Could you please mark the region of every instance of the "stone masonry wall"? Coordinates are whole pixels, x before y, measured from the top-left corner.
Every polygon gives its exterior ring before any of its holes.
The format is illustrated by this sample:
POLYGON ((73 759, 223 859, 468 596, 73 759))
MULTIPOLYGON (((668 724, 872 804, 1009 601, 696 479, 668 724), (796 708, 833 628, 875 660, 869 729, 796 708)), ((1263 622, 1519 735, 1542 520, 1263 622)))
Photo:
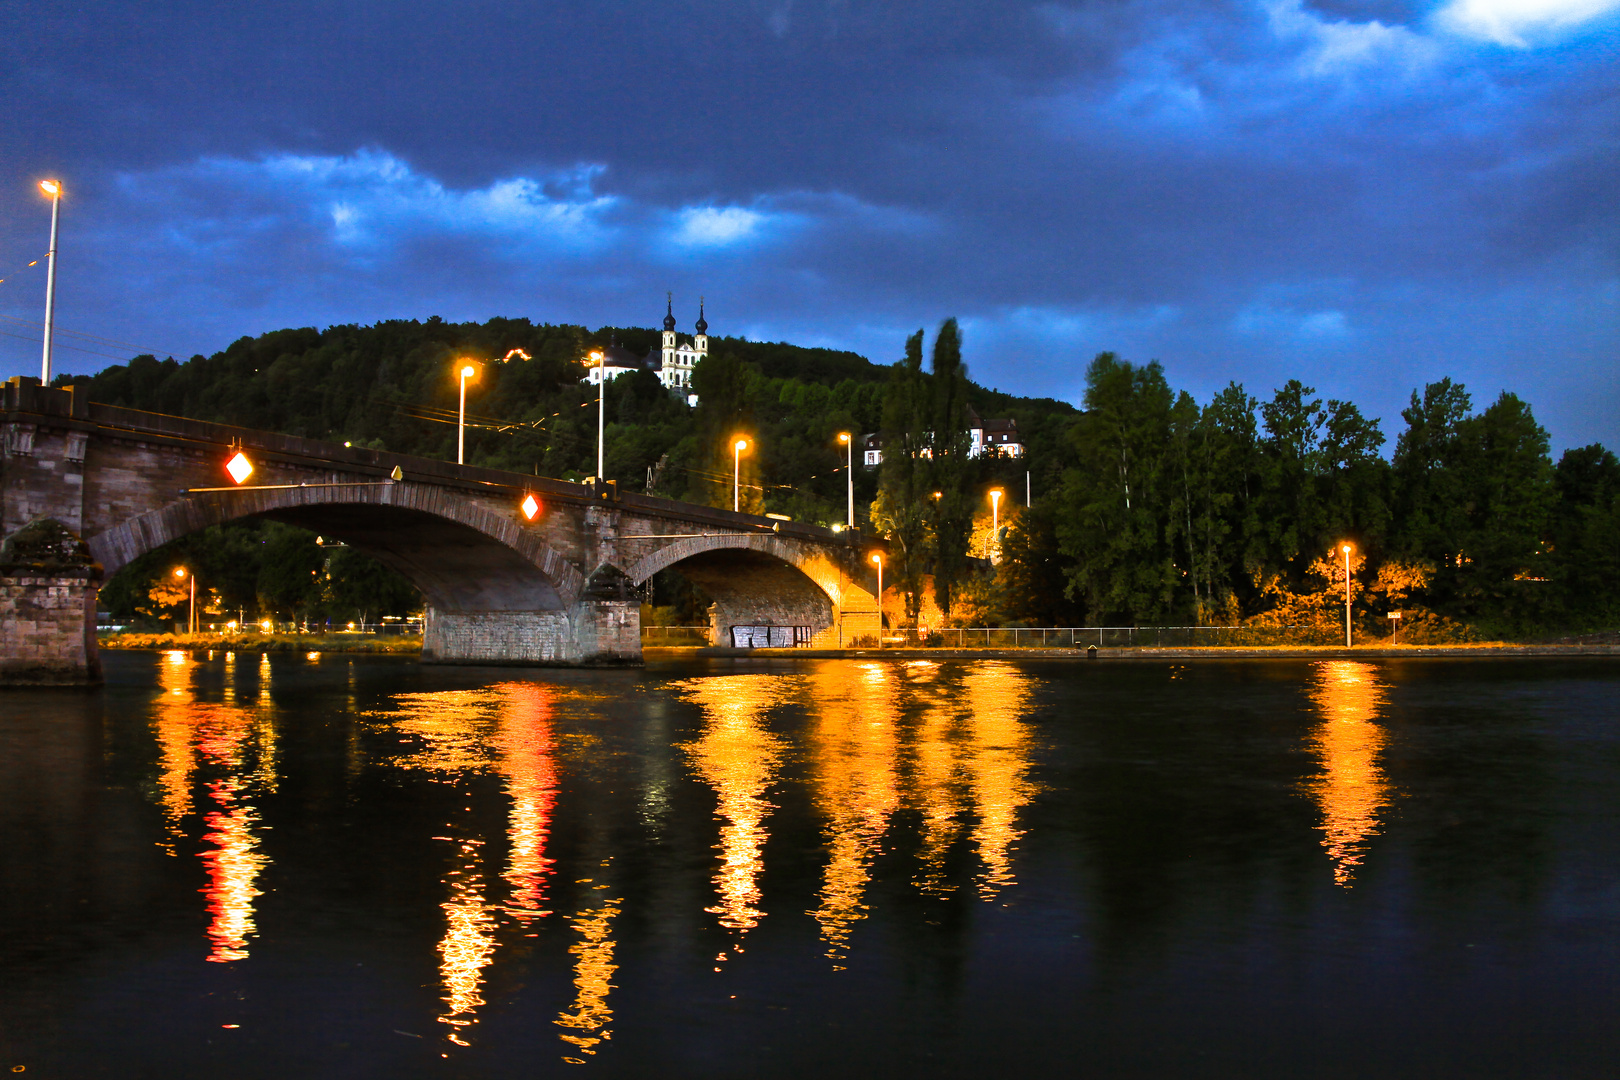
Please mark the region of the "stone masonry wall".
POLYGON ((424 632, 422 661, 438 663, 558 664, 572 662, 573 644, 569 619, 563 611, 523 612, 444 612, 429 607, 424 632))
POLYGON ((638 600, 616 601, 586 601, 575 605, 571 612, 577 663, 595 665, 640 664, 642 660, 640 625, 640 604, 638 600))
POLYGON ((95 633, 96 581, 82 577, 0 577, 0 685, 87 685, 101 682, 101 667, 95 633))

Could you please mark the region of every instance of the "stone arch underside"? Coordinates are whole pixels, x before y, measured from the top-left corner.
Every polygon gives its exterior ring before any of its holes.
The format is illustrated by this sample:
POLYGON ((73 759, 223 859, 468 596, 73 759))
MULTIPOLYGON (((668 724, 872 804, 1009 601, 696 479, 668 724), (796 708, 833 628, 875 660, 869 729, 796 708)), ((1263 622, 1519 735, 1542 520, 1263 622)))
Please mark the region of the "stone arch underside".
POLYGON ((811 626, 813 633, 837 636, 835 630, 851 612, 877 611, 872 594, 850 579, 838 562, 827 552, 774 535, 740 534, 733 536, 684 537, 635 562, 626 574, 639 585, 661 570, 674 567, 711 597, 715 604, 712 624, 722 645, 732 625, 811 626))
POLYGON ((539 530, 523 527, 443 488, 405 483, 205 493, 143 514, 85 540, 93 555, 110 574, 148 551, 209 526, 258 516, 280 521, 338 539, 399 572, 421 590, 431 607, 445 612, 557 611, 576 601, 584 584, 579 571, 545 542, 539 530))

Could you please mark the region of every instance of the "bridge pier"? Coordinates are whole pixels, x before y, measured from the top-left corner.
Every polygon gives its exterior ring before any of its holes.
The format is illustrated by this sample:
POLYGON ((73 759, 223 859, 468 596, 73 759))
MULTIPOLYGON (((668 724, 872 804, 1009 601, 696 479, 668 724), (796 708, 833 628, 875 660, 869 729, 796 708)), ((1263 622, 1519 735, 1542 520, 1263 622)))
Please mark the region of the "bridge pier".
POLYGON ((421 658, 424 663, 565 666, 633 665, 642 663, 639 601, 585 599, 564 610, 470 612, 427 608, 421 658))
POLYGON ((100 570, 89 558, 84 545, 72 531, 53 519, 41 519, 17 531, 0 545, 0 686, 89 685, 100 683, 102 674, 95 629, 100 570))

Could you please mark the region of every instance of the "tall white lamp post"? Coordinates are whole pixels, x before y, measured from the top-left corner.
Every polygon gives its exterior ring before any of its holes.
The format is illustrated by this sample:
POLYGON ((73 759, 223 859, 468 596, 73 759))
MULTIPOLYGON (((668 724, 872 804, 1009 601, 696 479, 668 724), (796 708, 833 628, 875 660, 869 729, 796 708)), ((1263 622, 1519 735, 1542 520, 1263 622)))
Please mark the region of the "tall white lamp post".
MULTIPOLYGON (((188 634, 196 634, 197 622, 195 606, 195 592, 196 580, 194 575, 191 575, 189 585, 188 634)), ((188 572, 183 566, 175 569, 174 574, 177 578, 186 578, 188 572)))
POLYGON ((1347 543, 1340 546, 1344 557, 1345 583, 1345 640, 1347 648, 1352 646, 1351 611, 1350 556, 1353 547, 1347 543))
POLYGON ((847 528, 853 529, 855 523, 853 507, 854 503, 853 490, 853 442, 852 433, 842 432, 838 436, 840 441, 846 444, 847 450, 848 496, 847 528))
POLYGON ((870 560, 876 565, 877 575, 877 633, 878 647, 883 649, 882 604, 883 589, 882 582, 882 558, 881 553, 873 553, 870 560))
POLYGON ((54 293, 59 215, 62 187, 59 181, 47 180, 40 183, 41 190, 52 198, 53 205, 49 246, 47 257, 47 288, 45 312, 41 384, 49 387, 52 377, 52 350, 54 319, 54 293))
POLYGON ((743 439, 737 439, 734 444, 734 512, 740 512, 740 454, 747 448, 748 442, 743 439))
POLYGON ((458 417, 458 430, 457 461, 458 465, 464 464, 464 439, 466 384, 468 380, 474 378, 477 373, 476 368, 469 363, 461 367, 459 372, 460 398, 458 417))
POLYGON ((604 480, 605 466, 605 352, 595 351, 589 355, 597 364, 598 372, 599 400, 598 431, 598 461, 597 480, 599 484, 604 480))

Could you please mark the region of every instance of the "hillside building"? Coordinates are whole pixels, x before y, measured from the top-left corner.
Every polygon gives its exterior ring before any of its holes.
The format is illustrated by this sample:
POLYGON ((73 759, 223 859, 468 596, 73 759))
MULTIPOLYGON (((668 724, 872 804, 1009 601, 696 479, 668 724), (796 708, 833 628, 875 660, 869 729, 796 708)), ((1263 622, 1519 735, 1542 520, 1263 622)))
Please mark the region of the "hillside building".
MULTIPOLYGON (((1018 434, 1016 420, 1011 418, 983 420, 970 406, 968 410, 968 458, 977 458, 982 455, 1021 458, 1026 450, 1018 434)), ((877 432, 864 435, 860 441, 864 467, 874 468, 882 464, 885 433, 877 432)), ((921 453, 926 457, 931 457, 931 451, 926 448, 921 453)), ((933 440, 931 432, 927 439, 933 440)))
POLYGON ((604 379, 609 381, 625 373, 640 370, 650 370, 656 372, 662 385, 673 395, 684 397, 690 407, 697 405, 697 395, 692 392, 692 374, 697 363, 708 355, 709 344, 703 299, 700 297, 700 312, 694 327, 696 333, 687 341, 681 341, 672 309, 672 297, 667 297, 666 311, 660 343, 644 356, 639 356, 615 341, 603 350, 602 364, 592 364, 587 360, 587 372, 582 380, 593 386, 604 379))

